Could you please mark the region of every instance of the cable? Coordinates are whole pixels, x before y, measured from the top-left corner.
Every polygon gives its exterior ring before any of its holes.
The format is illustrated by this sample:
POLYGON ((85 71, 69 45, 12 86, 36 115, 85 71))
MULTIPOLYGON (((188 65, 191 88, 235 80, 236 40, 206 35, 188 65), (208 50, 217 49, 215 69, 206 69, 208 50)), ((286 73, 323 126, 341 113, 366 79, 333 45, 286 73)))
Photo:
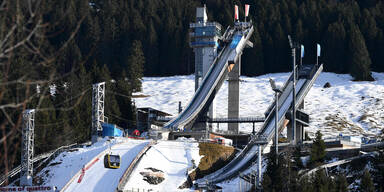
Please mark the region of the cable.
POLYGON ((116 115, 110 114, 109 113, 105 115, 110 116, 117 118, 117 119, 129 122, 137 122, 135 121, 126 119, 116 115))
POLYGON ((112 91, 108 91, 108 90, 105 92, 111 93, 115 95, 127 98, 131 99, 133 97, 131 96, 130 96, 118 93, 112 91))
POLYGON ((86 89, 78 94, 79 95, 76 95, 70 98, 65 100, 62 102, 56 105, 61 105, 67 102, 79 97, 84 95, 90 90, 92 89, 90 88, 88 88, 86 89))

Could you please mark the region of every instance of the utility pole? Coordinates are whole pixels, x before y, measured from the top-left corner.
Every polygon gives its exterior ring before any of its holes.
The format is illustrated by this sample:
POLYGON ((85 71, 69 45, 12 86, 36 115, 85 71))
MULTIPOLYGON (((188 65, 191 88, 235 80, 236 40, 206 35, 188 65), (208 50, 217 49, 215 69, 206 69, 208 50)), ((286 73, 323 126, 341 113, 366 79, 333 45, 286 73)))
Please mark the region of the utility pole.
MULTIPOLYGON (((279 109, 278 94, 282 92, 280 88, 276 86, 276 84, 274 80, 273 79, 269 79, 270 84, 272 89, 275 93, 275 152, 278 157, 278 131, 279 113, 279 109)), ((278 160, 278 158, 277 157, 276 160, 276 164, 278 160)))
POLYGON ((292 51, 293 69, 293 78, 292 83, 293 81, 292 94, 292 99, 293 97, 292 104, 292 117, 291 121, 292 125, 292 144, 296 145, 296 111, 295 107, 296 103, 296 53, 297 43, 293 42, 290 36, 288 34, 288 37, 290 45, 292 51))
POLYGON ((34 146, 34 130, 35 110, 33 109, 28 109, 23 112, 22 143, 21 163, 20 182, 20 186, 32 186, 33 176, 33 166, 34 146))
POLYGON ((105 91, 105 82, 103 82, 99 83, 93 84, 92 99, 92 143, 93 143, 97 142, 100 136, 103 129, 102 124, 104 121, 105 116, 104 115, 104 111, 105 91))

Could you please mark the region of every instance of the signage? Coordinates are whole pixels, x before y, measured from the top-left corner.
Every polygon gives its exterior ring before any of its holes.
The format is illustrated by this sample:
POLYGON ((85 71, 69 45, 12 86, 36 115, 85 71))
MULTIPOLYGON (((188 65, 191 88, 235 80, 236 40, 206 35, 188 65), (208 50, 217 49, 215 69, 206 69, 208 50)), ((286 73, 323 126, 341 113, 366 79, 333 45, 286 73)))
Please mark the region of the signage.
POLYGON ((53 192, 57 191, 56 187, 54 186, 17 186, 13 187, 0 187, 0 192, 14 192, 18 191, 25 192, 53 192))

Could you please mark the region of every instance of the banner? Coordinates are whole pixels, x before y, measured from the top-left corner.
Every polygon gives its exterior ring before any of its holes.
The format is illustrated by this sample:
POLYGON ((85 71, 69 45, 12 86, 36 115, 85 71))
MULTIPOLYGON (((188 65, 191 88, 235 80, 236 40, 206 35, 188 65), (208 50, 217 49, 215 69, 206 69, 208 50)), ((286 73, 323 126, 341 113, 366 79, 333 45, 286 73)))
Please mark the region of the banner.
POLYGON ((321 47, 318 43, 317 45, 317 57, 320 57, 321 49, 321 47))
POLYGON ((239 6, 235 5, 235 21, 239 20, 238 7, 239 6))
POLYGON ((301 58, 305 57, 304 56, 304 47, 305 46, 301 45, 301 58))
POLYGON ((249 13, 249 9, 250 5, 246 4, 245 5, 245 17, 248 17, 249 13))
POLYGON ((13 191, 30 192, 43 192, 41 191, 48 192, 56 192, 58 191, 56 187, 54 186, 14 186, 12 187, 0 187, 0 192, 9 192, 13 191))

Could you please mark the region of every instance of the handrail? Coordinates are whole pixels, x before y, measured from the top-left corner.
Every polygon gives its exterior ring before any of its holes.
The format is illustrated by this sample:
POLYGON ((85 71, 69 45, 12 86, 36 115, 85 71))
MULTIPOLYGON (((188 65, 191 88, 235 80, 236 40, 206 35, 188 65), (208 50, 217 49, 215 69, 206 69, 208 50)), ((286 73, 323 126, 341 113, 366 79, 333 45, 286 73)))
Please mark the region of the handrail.
MULTIPOLYGON (((45 162, 57 153, 66 148, 70 148, 78 144, 76 143, 74 143, 66 146, 62 146, 56 149, 46 153, 41 154, 33 158, 32 161, 34 163, 43 159, 46 159, 33 169, 37 169, 38 168, 45 162)), ((18 166, 6 174, 1 176, 0 179, 0 185, 2 185, 8 178, 12 178, 13 177, 21 171, 21 165, 18 166)))
POLYGON ((152 141, 146 145, 135 158, 131 163, 124 173, 122 177, 120 178, 118 186, 116 190, 116 191, 121 192, 122 192, 126 184, 128 183, 130 176, 132 173, 137 164, 141 161, 140 160, 145 153, 154 145, 156 144, 156 141, 152 141))

